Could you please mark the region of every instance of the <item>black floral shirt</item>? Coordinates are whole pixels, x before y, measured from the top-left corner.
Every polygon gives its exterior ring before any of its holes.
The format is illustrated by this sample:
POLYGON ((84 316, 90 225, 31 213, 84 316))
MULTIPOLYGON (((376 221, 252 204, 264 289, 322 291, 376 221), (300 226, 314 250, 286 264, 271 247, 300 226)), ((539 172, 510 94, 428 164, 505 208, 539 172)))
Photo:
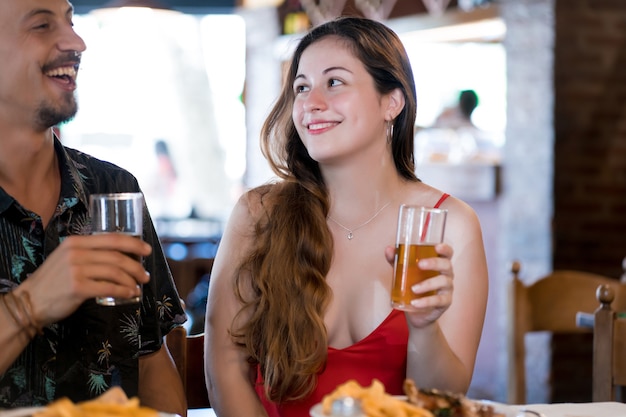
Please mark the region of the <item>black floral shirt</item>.
MULTIPOLYGON (((100 394, 111 386, 121 386, 129 397, 138 394, 138 356, 159 350, 164 337, 173 327, 184 322, 186 318, 149 214, 144 210, 144 240, 152 245, 153 253, 144 259, 145 269, 151 273, 151 281, 143 286, 143 298, 141 304, 111 307, 97 305, 94 300, 88 300, 72 315, 61 321, 44 328, 43 335, 36 336, 8 370, 0 376, 0 408, 43 405, 65 396, 76 402, 91 398, 100 394)), ((0 187, 0 293, 8 291, 21 283, 42 264, 54 249, 69 235, 89 233, 88 198, 91 193, 126 192, 139 191, 138 183, 130 173, 116 166, 63 146, 55 139, 55 148, 59 163, 62 181, 60 198, 55 214, 44 230, 40 216, 25 209, 0 187)))

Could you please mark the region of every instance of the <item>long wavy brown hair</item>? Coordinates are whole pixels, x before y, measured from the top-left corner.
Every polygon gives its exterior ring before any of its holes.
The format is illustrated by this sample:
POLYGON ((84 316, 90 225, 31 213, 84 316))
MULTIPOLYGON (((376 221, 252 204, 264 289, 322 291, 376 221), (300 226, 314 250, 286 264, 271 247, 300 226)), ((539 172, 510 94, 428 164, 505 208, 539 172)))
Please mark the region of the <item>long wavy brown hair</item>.
POLYGON ((328 36, 337 36, 344 40, 352 52, 365 66, 381 96, 399 88, 404 94, 405 106, 394 122, 391 150, 399 175, 410 181, 418 181, 414 173, 413 143, 416 108, 415 88, 412 70, 405 49, 396 34, 382 23, 360 17, 343 17, 313 28, 300 42, 295 51, 280 94, 262 128, 261 145, 263 153, 281 181, 256 188, 263 211, 255 227, 255 245, 240 267, 234 289, 243 306, 237 317, 246 316, 245 324, 231 328, 233 340, 247 351, 251 365, 259 367, 267 397, 275 403, 301 399, 312 392, 317 382, 317 374, 324 368, 327 355, 327 334, 324 322, 324 314, 332 293, 325 279, 332 261, 333 240, 326 221, 329 210, 329 196, 318 163, 311 158, 297 133, 292 117, 294 98, 293 84, 303 52, 312 44, 328 36))

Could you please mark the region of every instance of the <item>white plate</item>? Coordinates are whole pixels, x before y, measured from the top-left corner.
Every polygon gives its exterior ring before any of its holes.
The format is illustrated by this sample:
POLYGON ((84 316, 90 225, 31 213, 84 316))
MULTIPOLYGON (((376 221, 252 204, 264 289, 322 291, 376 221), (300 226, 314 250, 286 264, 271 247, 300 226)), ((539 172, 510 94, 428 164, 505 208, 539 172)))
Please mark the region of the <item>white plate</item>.
POLYGON ((42 407, 26 407, 22 408, 18 408, 4 411, 0 411, 0 417, 26 417, 30 416, 35 412, 44 408, 42 407))
MULTIPOLYGON (((516 417, 516 409, 510 406, 504 404, 488 401, 476 401, 479 403, 492 406, 494 408, 494 412, 500 414, 505 417, 516 417)), ((323 408, 321 402, 311 408, 310 413, 310 417, 329 417, 329 415, 323 413, 323 408)), ((406 399, 406 396, 394 396, 397 398, 402 399, 406 399)))
POLYGON ((319 403, 317 404, 311 408, 310 412, 310 416, 313 417, 329 417, 325 414, 324 414, 322 410, 323 410, 322 405, 323 404, 319 403))
MULTIPOLYGON (((46 407, 22 407, 24 408, 19 408, 8 410, 0 410, 0 417, 29 417, 33 415, 37 411, 44 409, 46 407)), ((181 417, 176 414, 158 412, 159 417, 181 417)))
POLYGON ((517 408, 504 404, 486 400, 473 400, 476 402, 482 404, 488 405, 493 407, 495 413, 499 414, 505 417, 517 417, 517 408))

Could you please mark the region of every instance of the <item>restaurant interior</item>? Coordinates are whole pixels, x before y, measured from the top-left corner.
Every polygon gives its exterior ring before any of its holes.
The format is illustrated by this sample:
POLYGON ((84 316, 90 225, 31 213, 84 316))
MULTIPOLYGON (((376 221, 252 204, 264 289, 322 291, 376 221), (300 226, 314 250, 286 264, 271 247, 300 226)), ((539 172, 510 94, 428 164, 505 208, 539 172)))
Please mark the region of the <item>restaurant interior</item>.
MULTIPOLYGON (((514 346, 515 285, 529 286, 554 270, 576 270, 609 277, 617 284, 624 273, 626 250, 626 97, 626 8, 616 1, 529 0, 344 0, 327 4, 343 4, 339 15, 373 13, 362 4, 378 6, 372 17, 385 21, 403 40, 413 66, 418 98, 416 146, 417 175, 425 181, 467 201, 476 211, 482 224, 490 278, 489 303, 469 397, 508 403, 529 403, 592 401, 592 328, 574 324, 568 331, 539 330, 523 336, 525 381, 520 389, 514 346), (437 125, 437 117, 458 101, 460 91, 474 90, 480 99, 471 119, 482 138, 437 125)), ((59 127, 63 143, 125 167, 138 177, 186 305, 202 308, 212 263, 187 260, 212 260, 231 207, 243 191, 273 178, 259 148, 259 130, 265 116, 279 90, 282 66, 300 35, 320 16, 325 1, 271 0, 132 0, 126 1, 74 0, 76 30, 88 44, 81 66, 78 94, 79 112, 75 119, 59 127)), ((575 310, 590 314, 598 303, 592 290, 585 300, 568 299, 575 310)), ((201 332, 202 314, 190 314, 189 333, 201 332)), ((567 297, 564 289, 554 298, 567 297)))

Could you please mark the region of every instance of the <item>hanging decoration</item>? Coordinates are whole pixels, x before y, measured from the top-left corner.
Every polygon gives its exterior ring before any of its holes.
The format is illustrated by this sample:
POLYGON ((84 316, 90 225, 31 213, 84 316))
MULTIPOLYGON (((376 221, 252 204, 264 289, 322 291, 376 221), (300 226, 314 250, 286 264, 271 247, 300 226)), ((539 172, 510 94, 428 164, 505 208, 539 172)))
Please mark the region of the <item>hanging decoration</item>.
POLYGON ((450 0, 422 0, 429 14, 434 15, 442 15, 448 7, 450 0))
MULTIPOLYGON (((306 13, 312 25, 315 26, 329 21, 341 16, 347 0, 300 0, 300 4, 302 8, 306 13)), ((397 0, 354 0, 355 6, 365 17, 379 21, 383 21, 389 18, 397 0)), ((451 0, 421 0, 429 14, 438 16, 443 14, 449 5, 451 0)), ((460 4, 466 5, 467 3, 486 2, 486 0, 459 0, 460 4)))
POLYGON ((313 26, 317 26, 318 25, 334 19, 340 16, 347 0, 300 0, 301 5, 307 14, 313 26))
POLYGON ((355 6, 362 12, 365 17, 375 20, 380 21, 386 20, 390 15, 397 0, 355 0, 355 6))

